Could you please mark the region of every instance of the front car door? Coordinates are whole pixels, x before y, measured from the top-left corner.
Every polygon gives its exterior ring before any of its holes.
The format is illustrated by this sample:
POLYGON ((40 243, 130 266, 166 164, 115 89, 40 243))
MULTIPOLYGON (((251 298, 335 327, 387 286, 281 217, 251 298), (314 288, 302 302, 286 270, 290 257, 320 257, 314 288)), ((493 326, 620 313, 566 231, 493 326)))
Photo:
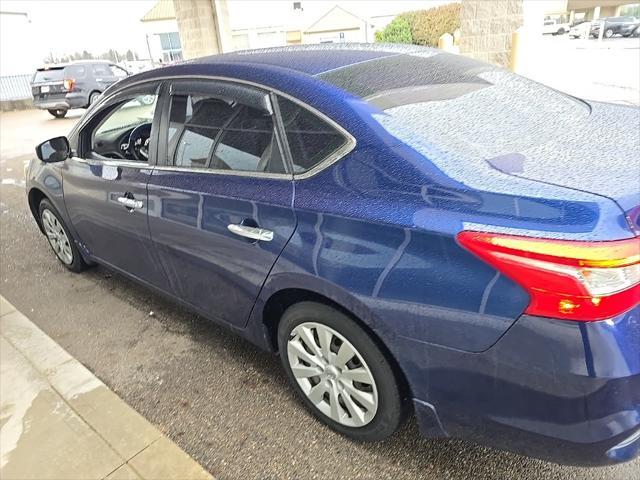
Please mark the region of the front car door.
POLYGON ((283 153, 282 141, 268 92, 238 84, 212 81, 178 81, 173 83, 166 101, 158 148, 159 164, 148 183, 149 201, 155 208, 149 210, 149 225, 153 241, 176 294, 206 315, 235 325, 244 325, 266 277, 295 229, 296 221, 292 206, 294 182, 283 153))
POLYGON ((147 183, 151 175, 156 156, 156 143, 161 112, 160 107, 161 83, 151 82, 124 90, 112 97, 87 119, 79 130, 77 153, 65 162, 63 173, 64 200, 68 214, 84 248, 97 260, 159 288, 168 289, 166 276, 159 265, 151 244, 147 221, 148 200, 147 195, 147 183))

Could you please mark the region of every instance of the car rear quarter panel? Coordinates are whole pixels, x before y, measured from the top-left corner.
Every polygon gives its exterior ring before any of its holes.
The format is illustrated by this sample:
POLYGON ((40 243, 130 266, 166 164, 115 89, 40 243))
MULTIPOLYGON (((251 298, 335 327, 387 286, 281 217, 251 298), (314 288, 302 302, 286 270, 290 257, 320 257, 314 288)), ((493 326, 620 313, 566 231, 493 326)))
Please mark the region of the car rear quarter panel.
POLYGON ((404 337, 466 351, 481 352, 494 344, 523 312, 530 299, 523 289, 461 247, 456 240, 457 233, 470 227, 520 232, 536 231, 541 236, 581 232, 585 235, 601 227, 600 204, 590 198, 583 202, 557 200, 471 189, 444 176, 421 155, 407 147, 392 147, 381 143, 376 146, 359 147, 342 160, 316 175, 296 182, 295 207, 299 225, 277 263, 271 276, 290 272, 320 279, 358 299, 371 313, 367 318, 376 318, 376 328, 385 333, 391 345, 394 337, 404 337))

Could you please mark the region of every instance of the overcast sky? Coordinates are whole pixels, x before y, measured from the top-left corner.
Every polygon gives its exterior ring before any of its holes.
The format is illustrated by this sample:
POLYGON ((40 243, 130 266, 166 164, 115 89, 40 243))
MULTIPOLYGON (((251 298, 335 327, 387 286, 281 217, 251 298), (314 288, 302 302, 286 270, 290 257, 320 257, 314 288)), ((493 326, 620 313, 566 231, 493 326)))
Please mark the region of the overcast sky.
POLYGON ((155 4, 154 0, 22 0, 0 0, 0 10, 5 11, 26 12, 31 20, 31 38, 6 38, 1 31, 0 42, 11 42, 22 41, 35 43, 42 52, 42 58, 46 57, 51 50, 57 55, 85 50, 98 54, 112 48, 120 51, 135 50, 142 54, 146 51, 145 36, 140 19, 155 4))

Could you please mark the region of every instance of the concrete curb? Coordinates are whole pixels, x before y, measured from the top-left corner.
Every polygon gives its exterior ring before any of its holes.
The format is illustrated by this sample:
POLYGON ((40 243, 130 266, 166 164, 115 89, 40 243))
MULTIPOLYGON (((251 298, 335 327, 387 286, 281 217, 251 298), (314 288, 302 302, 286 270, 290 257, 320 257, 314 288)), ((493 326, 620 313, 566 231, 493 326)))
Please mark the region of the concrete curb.
POLYGON ((103 383, 0 295, 0 352, 2 356, 0 389, 0 477, 7 480, 14 478, 143 479, 214 479, 200 465, 122 400, 103 383))

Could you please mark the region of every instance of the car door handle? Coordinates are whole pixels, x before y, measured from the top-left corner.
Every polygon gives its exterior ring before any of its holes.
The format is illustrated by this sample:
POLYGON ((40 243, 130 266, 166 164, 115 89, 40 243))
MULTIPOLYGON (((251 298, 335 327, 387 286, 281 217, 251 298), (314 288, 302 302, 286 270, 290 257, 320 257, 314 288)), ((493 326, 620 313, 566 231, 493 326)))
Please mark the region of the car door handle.
POLYGON ((141 201, 126 197, 118 197, 117 200, 119 203, 130 209, 142 209, 143 207, 143 202, 141 201))
POLYGON ((273 231, 268 230, 257 227, 253 227, 247 226, 240 224, 228 224, 228 230, 237 235, 255 240, 264 241, 271 241, 274 235, 273 231))

